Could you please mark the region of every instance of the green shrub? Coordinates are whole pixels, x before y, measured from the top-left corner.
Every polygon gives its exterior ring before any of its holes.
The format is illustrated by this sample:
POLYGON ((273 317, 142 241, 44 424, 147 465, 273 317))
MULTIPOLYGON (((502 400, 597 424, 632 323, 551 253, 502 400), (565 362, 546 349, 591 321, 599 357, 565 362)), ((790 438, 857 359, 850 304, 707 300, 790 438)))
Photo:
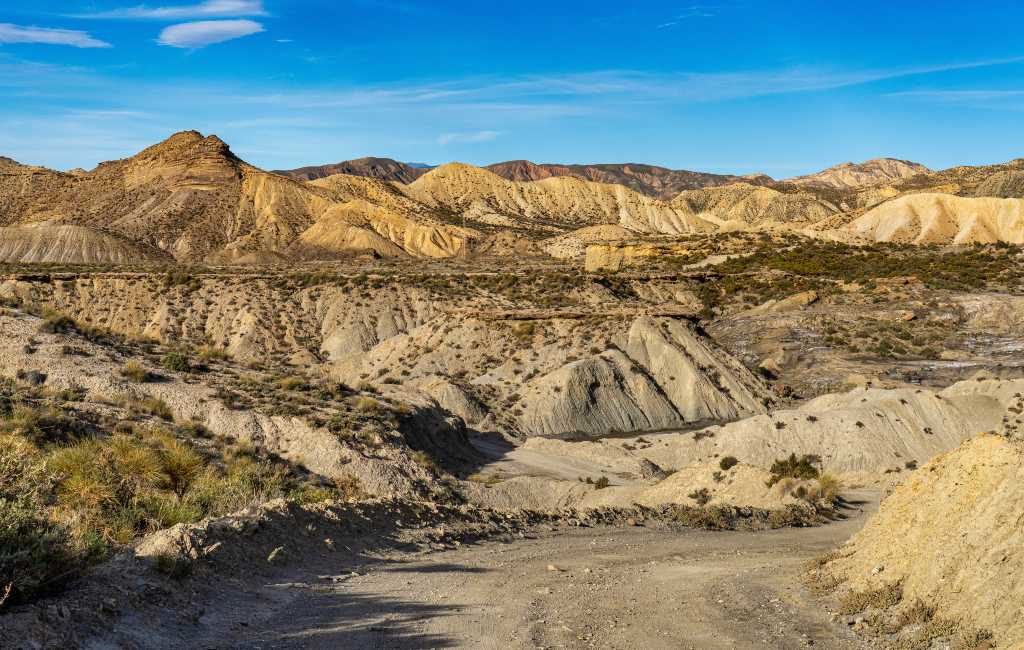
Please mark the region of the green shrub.
POLYGON ((155 397, 148 397, 135 402, 135 406, 145 413, 159 418, 169 422, 174 420, 173 412, 167 403, 160 399, 155 397))
POLYGON ((728 471, 739 463, 738 459, 733 456, 725 456, 720 460, 719 465, 720 469, 724 471, 728 471))
POLYGON ((198 357, 203 361, 222 361, 230 359, 229 353, 225 350, 208 345, 204 345, 198 349, 198 357))
MULTIPOLYGON (((176 435, 193 435, 195 427, 168 428, 133 425, 116 427, 109 435, 99 435, 97 429, 62 428, 75 433, 54 438, 46 422, 50 418, 75 424, 74 415, 55 408, 29 409, 17 402, 18 394, 11 392, 13 406, 0 426, 0 606, 23 602, 56 589, 113 550, 136 540, 142 535, 174 525, 228 513, 275 498, 287 497, 304 502, 360 495, 357 480, 330 485, 313 482, 284 463, 236 446, 210 445, 196 446, 176 435)), ((142 405, 153 411, 168 408, 161 401, 121 400, 121 405, 134 410, 142 405)), ((0 397, 8 394, 11 384, 0 382, 0 397)))
POLYGON ((25 601, 49 589, 60 579, 74 574, 78 558, 68 531, 48 518, 47 504, 54 479, 37 449, 28 442, 15 436, 0 436, 0 608, 25 601))
POLYGON ((798 457, 794 453, 787 458, 776 460, 772 465, 770 469, 771 476, 767 484, 770 488, 784 478, 790 478, 802 480, 809 480, 819 478, 820 472, 817 466, 820 462, 820 458, 814 455, 805 455, 798 457))
POLYGON ((171 371, 187 373, 192 370, 192 366, 187 356, 180 352, 169 352, 162 357, 161 364, 164 368, 171 371))
POLYGON ((49 333, 68 333, 76 330, 76 322, 71 318, 65 314, 51 309, 44 309, 42 315, 43 321, 38 328, 40 332, 49 333))

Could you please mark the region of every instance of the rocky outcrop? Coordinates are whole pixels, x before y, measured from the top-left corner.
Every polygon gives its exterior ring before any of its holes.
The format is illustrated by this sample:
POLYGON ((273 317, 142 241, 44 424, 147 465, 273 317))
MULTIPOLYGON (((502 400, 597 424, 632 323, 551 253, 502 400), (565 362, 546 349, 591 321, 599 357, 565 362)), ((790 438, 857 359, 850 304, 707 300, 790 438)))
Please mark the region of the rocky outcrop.
POLYGON ((977 197, 1018 198, 1024 198, 1024 170, 1014 169, 1009 169, 995 172, 978 185, 974 190, 973 194, 977 197))
POLYGON ((998 430, 1008 409, 1016 403, 1015 394, 1024 390, 1024 380, 972 380, 958 383, 938 393, 923 389, 859 389, 849 393, 824 395, 792 410, 781 410, 706 429, 694 438, 665 440, 669 444, 655 447, 651 459, 664 468, 684 467, 713 457, 731 455, 749 464, 768 468, 776 460, 792 453, 819 455, 825 469, 833 472, 878 475, 886 471, 900 472, 909 464, 921 463, 956 446, 980 431, 998 430))
POLYGON ((523 431, 528 435, 555 436, 578 434, 597 436, 615 432, 665 429, 705 420, 729 420, 764 412, 769 398, 766 389, 747 369, 724 353, 713 349, 709 341, 699 336, 680 320, 640 317, 633 322, 628 332, 618 341, 619 348, 570 363, 527 384, 521 403, 523 431))
POLYGON ((552 436, 574 434, 598 435, 622 432, 665 429, 683 422, 680 414, 662 390, 646 372, 621 351, 614 350, 573 362, 527 385, 521 404, 523 429, 530 434, 552 436))

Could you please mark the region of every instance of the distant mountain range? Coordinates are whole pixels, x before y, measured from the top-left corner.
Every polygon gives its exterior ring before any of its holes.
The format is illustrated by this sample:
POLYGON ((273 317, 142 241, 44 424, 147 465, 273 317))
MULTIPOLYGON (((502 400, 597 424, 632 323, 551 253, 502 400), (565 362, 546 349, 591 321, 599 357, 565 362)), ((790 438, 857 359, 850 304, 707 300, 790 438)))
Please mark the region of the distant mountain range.
MULTIPOLYGON (((683 191, 741 183, 770 187, 778 182, 765 174, 740 175, 718 174, 668 168, 638 163, 608 164, 538 164, 523 159, 492 164, 484 168, 507 180, 525 182, 557 177, 571 177, 599 183, 622 185, 648 196, 668 201, 683 191)), ((788 179, 780 182, 804 186, 818 186, 836 189, 851 189, 906 178, 929 171, 927 167, 913 162, 887 158, 882 158, 860 163, 844 163, 815 174, 788 179)), ((341 173, 375 178, 408 185, 435 167, 429 165, 401 162, 386 158, 361 158, 337 163, 274 172, 298 180, 313 180, 341 173)))
POLYGON ((432 168, 375 157, 280 173, 266 172, 238 158, 221 139, 191 131, 179 133, 131 157, 65 173, 0 158, 0 261, 82 263, 163 262, 255 264, 367 254, 390 257, 448 257, 482 254, 580 256, 589 243, 743 230, 796 230, 811 236, 854 241, 896 241, 922 243, 1024 242, 1024 160, 981 167, 959 167, 936 172, 906 161, 886 159, 840 165, 812 175, 777 182, 765 176, 744 177, 671 170, 645 165, 537 165, 520 160, 482 168, 456 162, 432 168))
MULTIPOLYGON (((771 177, 761 174, 741 176, 677 170, 637 163, 580 165, 538 164, 523 160, 490 164, 486 169, 507 180, 525 182, 557 177, 572 177, 595 182, 623 185, 648 196, 669 200, 683 190, 745 182, 758 185, 768 185, 774 182, 771 177)), ((292 170, 279 170, 274 172, 298 180, 312 180, 342 173, 407 184, 411 183, 435 167, 419 163, 405 163, 386 158, 371 157, 318 166, 304 167, 292 170)))

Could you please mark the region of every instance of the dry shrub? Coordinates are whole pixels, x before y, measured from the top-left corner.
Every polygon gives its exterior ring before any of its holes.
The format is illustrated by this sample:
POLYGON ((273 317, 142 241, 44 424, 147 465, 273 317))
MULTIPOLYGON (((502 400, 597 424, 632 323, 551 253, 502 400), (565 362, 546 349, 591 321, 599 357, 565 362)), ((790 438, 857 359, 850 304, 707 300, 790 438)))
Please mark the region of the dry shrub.
POLYGON ((120 374, 124 377, 136 383, 143 383, 151 381, 153 377, 141 364, 136 361, 128 361, 121 367, 120 374))
POLYGON ((847 594, 841 599, 839 606, 840 613, 848 615, 862 612, 870 608, 884 610, 897 605, 902 601, 903 587, 902 581, 897 581, 873 590, 859 591, 854 591, 847 594))
POLYGON ((842 482, 833 474, 826 472, 820 475, 817 480, 817 484, 816 497, 822 501, 831 504, 836 502, 843 488, 842 482))

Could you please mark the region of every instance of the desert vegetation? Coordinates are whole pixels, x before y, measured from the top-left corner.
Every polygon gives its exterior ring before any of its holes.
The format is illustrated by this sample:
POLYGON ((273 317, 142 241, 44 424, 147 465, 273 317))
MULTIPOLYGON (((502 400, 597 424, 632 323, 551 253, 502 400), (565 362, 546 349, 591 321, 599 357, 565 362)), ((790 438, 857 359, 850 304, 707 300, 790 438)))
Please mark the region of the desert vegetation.
POLYGON ((84 395, 25 386, 6 379, 0 385, 0 587, 6 604, 12 605, 55 590, 97 562, 149 532, 234 511, 281 496, 302 502, 347 496, 339 486, 319 480, 256 448, 216 438, 198 424, 170 424, 166 406, 152 400, 111 400, 114 411, 96 412, 80 402, 84 395))

